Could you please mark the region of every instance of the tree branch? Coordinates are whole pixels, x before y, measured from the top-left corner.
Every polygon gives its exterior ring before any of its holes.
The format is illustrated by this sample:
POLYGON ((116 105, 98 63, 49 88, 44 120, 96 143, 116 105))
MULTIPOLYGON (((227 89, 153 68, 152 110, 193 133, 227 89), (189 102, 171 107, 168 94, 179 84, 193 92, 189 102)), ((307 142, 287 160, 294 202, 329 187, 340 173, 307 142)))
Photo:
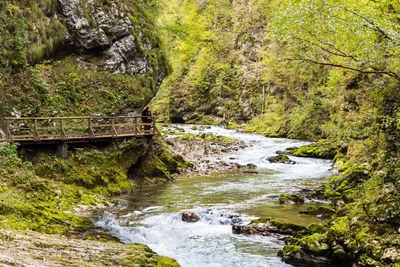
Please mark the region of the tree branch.
MULTIPOLYGON (((400 44, 397 40, 394 39, 387 33, 378 25, 372 20, 369 18, 358 13, 343 6, 333 5, 336 7, 345 11, 346 12, 351 14, 359 18, 360 18, 369 24, 369 25, 364 24, 363 26, 364 26, 378 33, 386 39, 391 41, 392 42, 396 45, 399 46, 400 44)), ((329 4, 324 1, 321 1, 323 5, 325 5, 329 7, 331 7, 333 6, 329 4)))
POLYGON ((390 71, 386 71, 380 70, 374 67, 370 67, 375 70, 370 71, 359 69, 352 67, 339 64, 330 62, 320 62, 312 59, 302 58, 298 58, 296 59, 292 59, 290 60, 304 61, 315 64, 320 65, 328 66, 345 69, 354 71, 365 74, 376 74, 387 75, 399 81, 400 81, 400 76, 390 71))

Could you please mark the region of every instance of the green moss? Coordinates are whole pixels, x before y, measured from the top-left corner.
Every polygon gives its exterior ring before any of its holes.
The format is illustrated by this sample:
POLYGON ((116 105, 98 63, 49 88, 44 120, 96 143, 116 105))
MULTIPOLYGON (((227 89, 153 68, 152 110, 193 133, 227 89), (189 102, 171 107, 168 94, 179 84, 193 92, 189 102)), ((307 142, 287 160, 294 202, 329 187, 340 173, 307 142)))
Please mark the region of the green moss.
POLYGON ((278 155, 274 156, 268 158, 268 160, 272 163, 279 163, 292 164, 296 163, 294 161, 290 160, 288 156, 283 154, 278 155))
POLYGON ((302 157, 310 157, 328 159, 332 159, 335 157, 337 148, 329 142, 327 141, 320 141, 318 142, 310 145, 306 145, 296 149, 291 152, 292 155, 302 157))
POLYGON ((294 224, 288 223, 283 223, 279 221, 274 218, 270 217, 264 217, 254 220, 251 221, 250 224, 259 223, 268 223, 276 227, 280 230, 284 231, 288 230, 292 230, 295 232, 296 232, 307 229, 305 227, 294 224))
POLYGON ((300 246, 294 245, 286 245, 280 252, 279 250, 279 255, 284 258, 287 258, 294 255, 300 251, 300 246))
POLYGON ((293 202, 297 204, 304 203, 304 197, 301 196, 297 194, 288 195, 286 194, 281 194, 279 198, 280 202, 280 203, 293 202))
MULTIPOLYGON (((76 149, 67 160, 48 155, 41 155, 31 162, 24 160, 18 156, 17 145, 13 144, 0 145, 0 171, 2 175, 2 181, 0 195, 0 227, 14 229, 30 229, 50 233, 57 233, 66 234, 80 232, 87 232, 93 228, 90 219, 74 215, 76 206, 95 206, 99 204, 107 204, 110 200, 109 196, 126 192, 132 190, 133 184, 141 182, 140 177, 129 177, 134 180, 128 180, 128 172, 132 166, 136 167, 141 157, 145 155, 149 146, 146 140, 139 141, 135 140, 121 143, 118 150, 103 151, 92 149, 76 149)), ((162 148, 157 156, 148 158, 147 163, 155 168, 152 172, 147 173, 148 182, 158 182, 170 179, 170 174, 189 165, 180 157, 169 153, 159 139, 155 149, 162 148), (154 179, 160 177, 165 179, 154 179)))
POLYGON ((330 247, 326 242, 325 244, 325 235, 316 233, 313 234, 308 236, 307 236, 302 239, 301 240, 302 248, 303 248, 311 252, 316 255, 325 255, 329 251, 330 247))
POLYGON ((324 217, 328 217, 334 214, 335 214, 335 209, 331 207, 325 206, 308 206, 306 210, 302 211, 299 212, 303 214, 318 215, 323 215, 324 217))
POLYGON ((167 148, 162 142, 162 138, 153 138, 154 142, 150 150, 144 155, 143 155, 129 172, 129 177, 136 180, 140 183, 147 183, 153 180, 149 179, 155 177, 164 179, 164 181, 172 180, 171 174, 175 173, 179 173, 180 169, 185 168, 193 165, 185 160, 180 156, 175 154, 170 153, 167 148))

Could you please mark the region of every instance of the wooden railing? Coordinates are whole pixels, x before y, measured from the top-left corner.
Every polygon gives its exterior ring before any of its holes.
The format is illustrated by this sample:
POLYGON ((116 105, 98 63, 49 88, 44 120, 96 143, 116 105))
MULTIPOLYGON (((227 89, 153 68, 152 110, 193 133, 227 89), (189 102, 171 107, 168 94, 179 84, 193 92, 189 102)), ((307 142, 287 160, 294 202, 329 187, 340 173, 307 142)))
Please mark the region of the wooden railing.
POLYGON ((150 121, 144 123, 141 116, 112 116, 108 117, 86 116, 84 117, 24 117, 18 118, 8 117, 4 119, 3 131, 5 135, 5 139, 0 137, 0 142, 44 142, 53 141, 72 142, 89 140, 94 139, 122 138, 157 135, 161 133, 156 129, 154 117, 150 121))

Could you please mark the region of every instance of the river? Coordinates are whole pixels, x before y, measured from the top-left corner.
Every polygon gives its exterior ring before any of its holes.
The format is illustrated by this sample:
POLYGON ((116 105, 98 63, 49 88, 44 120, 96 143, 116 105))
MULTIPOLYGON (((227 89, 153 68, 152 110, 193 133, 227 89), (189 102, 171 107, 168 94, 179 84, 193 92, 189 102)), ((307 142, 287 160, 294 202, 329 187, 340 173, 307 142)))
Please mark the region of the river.
MULTIPOLYGON (((279 205, 279 194, 284 193, 291 193, 317 185, 332 175, 332 161, 307 158, 289 157, 297 163, 292 165, 268 162, 267 158, 276 154, 277 150, 284 150, 289 147, 305 145, 310 142, 280 138, 268 138, 261 135, 244 133, 215 126, 209 128, 202 128, 201 132, 210 132, 244 141, 248 144, 247 148, 218 157, 210 157, 209 160, 220 160, 242 164, 256 164, 258 173, 245 173, 241 171, 233 171, 213 174, 208 176, 178 178, 172 183, 148 187, 129 195, 115 208, 104 213, 96 223, 126 243, 133 242, 146 244, 157 253, 174 258, 183 266, 290 266, 280 260, 277 254, 284 242, 273 237, 234 235, 231 230, 232 224, 247 224, 254 218, 266 216, 276 217, 279 221, 307 225, 317 220, 314 216, 302 215, 297 212, 306 208, 312 200, 308 200, 302 205, 279 205), (192 211, 200 215, 201 220, 193 224, 181 221, 181 211, 192 211)), ((191 130, 189 125, 182 125, 186 132, 199 133, 199 130, 191 130)))

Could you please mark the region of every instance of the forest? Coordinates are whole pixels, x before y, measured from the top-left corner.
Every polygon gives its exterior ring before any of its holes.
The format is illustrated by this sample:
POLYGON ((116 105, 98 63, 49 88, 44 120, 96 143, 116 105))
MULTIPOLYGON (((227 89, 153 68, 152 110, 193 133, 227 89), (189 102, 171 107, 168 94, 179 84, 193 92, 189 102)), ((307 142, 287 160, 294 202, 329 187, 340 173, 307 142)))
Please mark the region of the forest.
MULTIPOLYGON (((132 243, 117 234, 107 233, 108 225, 100 227, 93 223, 94 216, 81 216, 87 211, 104 212, 120 205, 120 196, 134 194, 143 187, 179 183, 179 173, 195 169, 215 143, 240 147, 240 136, 217 136, 222 130, 209 134, 206 127, 260 136, 266 140, 305 140, 310 143, 287 154, 293 162, 304 155, 329 160, 334 171, 311 188, 305 199, 318 199, 328 206, 330 215, 293 232, 275 253, 279 262, 264 265, 291 264, 297 266, 397 266, 400 261, 400 3, 396 0, 167 0, 160 1, 111 0, 2 0, 0 7, 0 244, 12 244, 23 231, 58 235, 109 244, 132 243), (140 115, 145 105, 150 107, 163 134, 151 139, 132 139, 108 148, 81 147, 71 150, 67 159, 46 153, 32 153, 16 143, 1 142, 6 137, 5 117, 43 117, 140 115), (196 146, 203 146, 198 161, 184 156, 188 150, 200 151, 196 146), (179 137, 180 131, 190 133, 179 137)), ((161 266, 190 265, 156 247, 126 247, 130 252, 121 258, 105 255, 102 264, 119 265, 161 266)), ((61 259, 62 264, 83 264, 78 260, 61 259)), ((5 260, 6 251, 0 249, 0 263, 11 264, 5 260)), ((265 218, 251 222, 266 223, 265 218)), ((87 255, 83 262, 88 263, 91 256, 87 255)), ((203 261, 195 266, 208 266, 203 261)), ((227 148, 218 148, 219 154, 227 148)))

